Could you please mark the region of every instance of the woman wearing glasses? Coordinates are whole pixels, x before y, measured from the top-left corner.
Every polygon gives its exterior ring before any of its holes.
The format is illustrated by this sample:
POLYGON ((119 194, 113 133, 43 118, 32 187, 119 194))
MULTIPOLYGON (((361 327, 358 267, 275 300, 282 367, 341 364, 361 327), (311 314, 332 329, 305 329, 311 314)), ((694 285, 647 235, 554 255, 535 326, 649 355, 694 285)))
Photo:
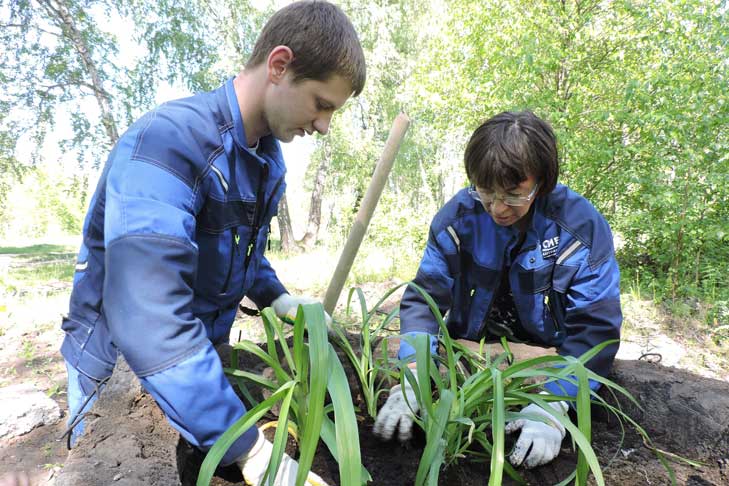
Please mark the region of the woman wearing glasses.
MULTIPOLYGON (((414 281, 431 295, 444 315, 447 311, 447 325, 451 337, 475 341, 498 341, 503 335, 510 341, 557 348, 559 354, 577 357, 605 340, 619 339, 622 317, 619 297, 619 271, 615 258, 610 228, 601 214, 584 198, 557 182, 559 167, 556 141, 551 127, 532 112, 502 113, 486 121, 473 134, 465 151, 465 169, 472 186, 460 191, 437 213, 431 225, 426 249, 414 281)), ((507 432, 522 431, 510 458, 512 464, 533 467, 547 463, 558 455, 565 430, 555 419, 548 423, 519 419, 507 426, 507 432)), ((406 337, 424 333, 431 336, 432 352, 437 352, 438 324, 425 301, 414 288, 408 288, 403 296, 400 313, 402 335, 399 358, 413 358, 414 350, 406 337)), ((406 403, 418 405, 407 381, 405 387, 395 386, 377 417, 375 433, 386 439, 390 439, 397 428, 399 440, 407 440, 411 433, 412 413, 406 403)), ((597 374, 607 375, 619 346, 611 344, 586 364, 597 374)), ((559 395, 576 396, 576 388, 569 380, 547 384, 548 391, 559 395)), ((531 404, 524 412, 539 414, 549 420, 553 414, 531 404)), ((551 402, 555 413, 565 414, 569 408, 567 402, 551 402)), ((591 388, 596 389, 600 384, 591 381, 591 388)))

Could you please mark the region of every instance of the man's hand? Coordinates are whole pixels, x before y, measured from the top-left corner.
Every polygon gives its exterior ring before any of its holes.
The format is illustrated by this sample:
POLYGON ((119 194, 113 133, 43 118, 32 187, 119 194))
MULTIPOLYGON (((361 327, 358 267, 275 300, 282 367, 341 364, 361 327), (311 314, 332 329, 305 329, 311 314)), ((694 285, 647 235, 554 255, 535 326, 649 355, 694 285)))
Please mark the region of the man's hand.
MULTIPOLYGON (((298 296, 292 296, 287 293, 282 294, 273 301, 271 305, 276 315, 282 320, 291 324, 295 321, 298 305, 305 304, 319 303, 320 301, 314 298, 298 296)), ((325 319, 328 330, 331 328, 331 318, 325 310, 325 319)))
MULTIPOLYGON (((273 445, 259 432, 258 439, 249 452, 244 456, 236 461, 242 472, 246 484, 254 486, 261 486, 264 475, 271 459, 273 445)), ((298 469, 298 463, 284 452, 273 486, 295 486, 295 481, 298 469)), ((328 484, 313 472, 309 472, 305 484, 307 486, 328 486, 328 484)))
MULTIPOLYGON (((519 419, 507 424, 505 429, 506 433, 511 433, 521 429, 521 433, 512 453, 509 458, 510 462, 515 466, 524 464, 527 469, 546 464, 556 458, 560 451, 562 439, 565 435, 565 428, 548 412, 535 404, 531 404, 521 410, 522 413, 528 413, 543 416, 549 420, 550 424, 526 419, 519 419)), ((553 408, 556 414, 566 415, 568 408, 567 402, 562 401, 558 402, 550 402, 549 406, 553 408)))
MULTIPOLYGON (((391 388, 389 396, 385 404, 378 413, 373 431, 375 435, 383 439, 387 440, 391 439, 399 422, 398 434, 398 438, 402 443, 410 439, 413 423, 413 414, 418 412, 419 408, 415 393, 407 380, 405 380, 404 387, 398 384, 391 388)), ((413 376, 415 377, 415 370, 413 369, 413 376)))

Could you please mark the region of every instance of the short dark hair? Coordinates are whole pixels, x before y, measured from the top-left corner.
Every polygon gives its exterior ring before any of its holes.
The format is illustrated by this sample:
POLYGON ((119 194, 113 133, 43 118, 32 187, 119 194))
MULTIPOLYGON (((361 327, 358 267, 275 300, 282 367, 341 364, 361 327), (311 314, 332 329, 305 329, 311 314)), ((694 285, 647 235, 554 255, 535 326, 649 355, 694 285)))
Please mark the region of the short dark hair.
POLYGON ((540 185, 538 196, 550 193, 556 185, 559 173, 559 163, 556 139, 550 125, 530 111, 521 112, 503 112, 486 121, 474 131, 467 145, 464 157, 466 172, 470 182, 476 186, 487 190, 502 189, 509 189, 517 186, 531 175, 535 177, 540 185))
POLYGON ((295 83, 306 79, 326 81, 333 75, 338 75, 350 81, 354 96, 359 95, 364 87, 366 76, 366 68, 363 51, 355 29, 346 14, 338 7, 326 1, 297 1, 277 11, 267 22, 257 40, 250 58, 246 64, 246 68, 253 68, 266 61, 272 49, 280 45, 288 46, 295 57, 289 66, 293 73, 295 83))

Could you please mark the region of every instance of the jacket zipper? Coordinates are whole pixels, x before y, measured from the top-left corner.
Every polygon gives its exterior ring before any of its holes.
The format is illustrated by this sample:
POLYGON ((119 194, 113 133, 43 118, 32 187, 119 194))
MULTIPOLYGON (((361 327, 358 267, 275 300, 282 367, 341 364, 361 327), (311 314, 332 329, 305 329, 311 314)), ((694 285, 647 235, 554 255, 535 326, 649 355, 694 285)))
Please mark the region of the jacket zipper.
MULTIPOLYGON (((247 275, 247 271, 254 251, 259 229, 260 229, 261 220, 266 211, 260 211, 263 207, 262 201, 265 194, 265 189, 269 173, 269 166, 267 165, 263 165, 262 172, 258 187, 254 215, 254 224, 249 242, 248 242, 244 264, 243 273, 245 279, 247 275)), ((265 208, 268 209, 268 203, 265 208)))
POLYGON ((240 237, 237 231, 237 227, 231 227, 231 233, 232 241, 231 239, 232 246, 227 274, 222 289, 220 293, 223 294, 227 291, 230 281, 232 274, 232 270, 234 265, 235 255, 240 255, 240 251, 239 246, 240 237))
POLYGON ((561 320, 562 315, 556 313, 554 309, 554 305, 560 305, 560 302, 554 302, 557 298, 557 293, 552 289, 550 289, 545 296, 544 301, 545 306, 551 315, 552 320, 554 324, 556 334, 557 333, 564 331, 561 320))

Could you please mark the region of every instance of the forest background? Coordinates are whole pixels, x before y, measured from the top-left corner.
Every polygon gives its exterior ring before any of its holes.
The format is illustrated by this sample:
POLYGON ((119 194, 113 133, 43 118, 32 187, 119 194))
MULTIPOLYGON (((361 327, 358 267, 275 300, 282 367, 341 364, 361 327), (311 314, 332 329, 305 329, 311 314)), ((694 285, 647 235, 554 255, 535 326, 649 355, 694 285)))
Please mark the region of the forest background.
MULTIPOLYGON (((286 147, 290 168, 287 197, 280 207, 270 253, 279 266, 307 254, 310 262, 337 259, 395 115, 404 110, 413 121, 362 247, 350 282, 410 280, 414 275, 427 237, 428 226, 437 209, 467 182, 461 159, 467 138, 479 123, 500 111, 529 109, 552 123, 559 140, 563 183, 590 199, 609 221, 616 236, 624 292, 651 299, 680 321, 699 322, 703 333, 727 344, 729 317, 729 9, 726 1, 706 0, 477 0, 345 0, 337 2, 353 20, 365 49, 369 76, 364 92, 335 116, 329 136, 302 139, 286 147)), ((0 233, 0 253, 13 253, 43 242, 49 248, 76 249, 85 211, 108 152, 125 128, 139 116, 163 100, 217 87, 241 69, 265 20, 286 2, 269 0, 1 0, 0 5, 0 233)), ((73 259, 49 269, 48 279, 71 282, 73 259)), ((0 290, 7 295, 18 287, 17 274, 0 274, 0 290)))

